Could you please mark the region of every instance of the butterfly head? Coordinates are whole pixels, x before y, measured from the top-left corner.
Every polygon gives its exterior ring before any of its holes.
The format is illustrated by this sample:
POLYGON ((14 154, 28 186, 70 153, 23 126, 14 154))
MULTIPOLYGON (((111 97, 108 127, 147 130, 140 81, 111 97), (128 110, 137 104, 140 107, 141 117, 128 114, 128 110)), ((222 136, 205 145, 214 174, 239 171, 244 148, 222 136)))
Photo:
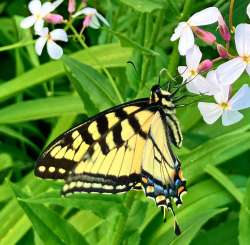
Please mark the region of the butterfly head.
POLYGON ((160 105, 169 109, 175 109, 175 106, 173 102, 172 101, 172 96, 170 92, 161 88, 159 85, 154 85, 151 89, 151 94, 150 101, 153 103, 159 103, 160 105))

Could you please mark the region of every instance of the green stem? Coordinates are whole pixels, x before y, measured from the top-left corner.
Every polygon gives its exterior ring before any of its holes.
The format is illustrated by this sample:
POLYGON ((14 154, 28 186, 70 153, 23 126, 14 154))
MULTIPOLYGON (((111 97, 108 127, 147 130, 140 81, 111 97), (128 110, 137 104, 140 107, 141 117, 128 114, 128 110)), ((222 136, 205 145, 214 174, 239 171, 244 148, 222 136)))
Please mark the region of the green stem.
POLYGON ((230 0, 229 16, 229 27, 232 33, 234 33, 235 29, 233 23, 233 13, 235 0, 230 0))
POLYGON ((118 98, 120 103, 122 103, 124 101, 117 87, 115 82, 112 77, 108 71, 102 64, 95 56, 91 55, 88 47, 84 41, 83 41, 82 37, 71 24, 69 27, 72 31, 83 48, 84 48, 89 52, 89 56, 95 61, 95 63, 99 65, 104 72, 108 78, 112 86, 113 87, 118 98))
POLYGON ((8 45, 6 46, 0 47, 0 52, 6 51, 19 48, 33 44, 35 41, 33 40, 29 40, 31 41, 23 42, 23 41, 15 43, 15 44, 8 45))

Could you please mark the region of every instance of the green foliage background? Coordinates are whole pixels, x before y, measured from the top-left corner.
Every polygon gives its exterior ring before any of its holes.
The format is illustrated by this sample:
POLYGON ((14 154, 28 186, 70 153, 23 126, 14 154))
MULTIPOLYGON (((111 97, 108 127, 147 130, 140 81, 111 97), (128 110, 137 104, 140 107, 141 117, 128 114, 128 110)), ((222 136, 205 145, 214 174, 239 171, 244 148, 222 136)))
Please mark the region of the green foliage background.
MULTIPOLYGON (((23 16, 28 16, 27 1, 17 0, 10 1, 4 0, 0 4, 0 234, 0 244, 133 244, 222 244, 250 244, 250 167, 250 111, 246 111, 244 119, 234 126, 222 127, 220 121, 210 127, 203 122, 195 104, 179 109, 178 116, 182 126, 184 137, 184 147, 177 153, 182 162, 184 174, 188 183, 188 193, 184 198, 184 205, 176 211, 178 220, 183 232, 178 238, 174 234, 171 213, 167 218, 167 222, 163 223, 160 210, 140 192, 132 192, 122 195, 77 195, 67 198, 59 197, 61 182, 40 180, 33 175, 34 164, 40 152, 54 138, 69 128, 104 109, 135 98, 148 96, 151 85, 155 83, 160 70, 165 67, 175 76, 177 66, 185 61, 177 53, 177 44, 169 41, 170 36, 178 22, 185 20, 194 12, 210 6, 218 6, 227 20, 229 0, 194 0, 161 0, 111 0, 88 2, 109 19, 112 29, 94 30, 88 29, 85 33, 85 43, 79 43, 74 36, 64 48, 65 55, 61 61, 51 61, 45 53, 39 60, 34 51, 31 30, 20 30, 19 23, 23 16), (137 74, 127 61, 133 61, 138 70, 137 74)), ((234 19, 235 24, 248 21, 246 15, 247 0, 237 0, 235 4, 234 19)), ((212 58, 216 56, 214 48, 202 44, 203 57, 212 58)), ((249 82, 249 77, 242 76, 236 87, 249 82)), ((66 14, 67 1, 58 9, 66 14)), ((80 28, 81 21, 75 25, 80 28)))

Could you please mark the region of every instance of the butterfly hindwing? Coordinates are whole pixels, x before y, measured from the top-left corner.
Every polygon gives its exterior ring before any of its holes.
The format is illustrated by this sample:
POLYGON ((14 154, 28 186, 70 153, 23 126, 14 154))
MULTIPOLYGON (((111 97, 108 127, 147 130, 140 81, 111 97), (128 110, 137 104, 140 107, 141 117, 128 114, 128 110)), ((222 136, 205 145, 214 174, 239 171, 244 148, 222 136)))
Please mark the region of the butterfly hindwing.
POLYGON ((142 177, 143 187, 147 196, 152 197, 156 202, 158 206, 171 206, 171 200, 175 199, 176 205, 181 204, 181 195, 186 189, 185 185, 185 181, 181 175, 180 162, 174 154, 170 146, 169 129, 166 124, 165 114, 158 110, 155 115, 152 121, 152 124, 149 130, 147 140, 145 144, 143 157, 142 164, 142 177))

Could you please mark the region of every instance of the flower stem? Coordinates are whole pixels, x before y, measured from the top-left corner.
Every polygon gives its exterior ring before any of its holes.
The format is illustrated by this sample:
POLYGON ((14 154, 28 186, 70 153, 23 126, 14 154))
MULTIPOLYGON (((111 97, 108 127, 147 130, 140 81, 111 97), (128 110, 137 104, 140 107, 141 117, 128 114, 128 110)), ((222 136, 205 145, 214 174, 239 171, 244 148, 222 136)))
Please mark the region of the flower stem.
MULTIPOLYGON (((95 63, 97 63, 101 68, 107 76, 111 84, 114 89, 120 103, 122 103, 124 101, 117 87, 115 82, 112 77, 108 71, 97 58, 89 53, 89 55, 93 60, 94 58, 95 63)), ((90 52, 90 49, 89 51, 88 47, 82 38, 82 37, 77 31, 74 27, 73 25, 69 25, 69 27, 72 31, 83 48, 90 52)))
POLYGON ((9 45, 1 47, 0 48, 0 52, 6 51, 10 50, 15 49, 26 46, 33 44, 35 41, 33 40, 29 40, 31 41, 23 42, 25 41, 18 42, 14 44, 9 45))
POLYGON ((233 16, 234 6, 235 0, 230 0, 229 15, 229 26, 232 33, 234 33, 235 29, 234 25, 233 24, 233 16))

